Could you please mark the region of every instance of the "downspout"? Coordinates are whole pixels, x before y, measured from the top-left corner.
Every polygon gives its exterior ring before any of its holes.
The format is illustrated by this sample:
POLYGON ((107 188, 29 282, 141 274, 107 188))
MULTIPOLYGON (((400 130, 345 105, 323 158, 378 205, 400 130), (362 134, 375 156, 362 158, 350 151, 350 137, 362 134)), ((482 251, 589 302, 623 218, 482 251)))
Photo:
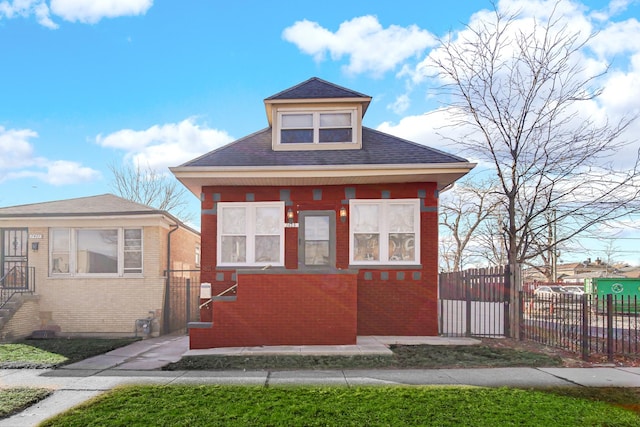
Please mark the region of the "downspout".
POLYGON ((165 334, 169 333, 170 325, 170 287, 171 253, 171 234, 179 229, 179 225, 175 224, 172 229, 168 232, 167 239, 167 257, 165 285, 164 299, 163 316, 163 333, 165 334))

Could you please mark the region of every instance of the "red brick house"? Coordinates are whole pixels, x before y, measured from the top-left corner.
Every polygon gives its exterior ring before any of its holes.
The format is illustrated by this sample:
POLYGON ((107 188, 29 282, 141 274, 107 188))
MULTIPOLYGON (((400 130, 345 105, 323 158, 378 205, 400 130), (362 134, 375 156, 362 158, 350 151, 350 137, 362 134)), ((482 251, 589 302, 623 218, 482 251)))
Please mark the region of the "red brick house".
POLYGON ((202 299, 201 321, 190 328, 190 344, 192 349, 235 346, 283 345, 330 345, 355 344, 357 335, 429 336, 438 334, 437 291, 438 263, 438 194, 475 167, 465 159, 362 126, 362 119, 372 98, 314 77, 264 100, 268 122, 268 127, 172 169, 175 176, 201 200, 201 232, 202 244, 201 281, 211 283, 213 300, 202 299))

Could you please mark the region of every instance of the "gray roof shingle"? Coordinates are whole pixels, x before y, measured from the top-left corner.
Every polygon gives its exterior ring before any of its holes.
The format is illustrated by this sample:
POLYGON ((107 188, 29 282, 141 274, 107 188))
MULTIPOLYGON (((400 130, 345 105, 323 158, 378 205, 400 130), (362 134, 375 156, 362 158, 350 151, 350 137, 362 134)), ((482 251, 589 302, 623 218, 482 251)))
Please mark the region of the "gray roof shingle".
POLYGON ((272 150, 272 128, 264 129, 183 164, 180 167, 253 166, 303 166, 336 165, 428 164, 468 162, 466 159, 453 155, 416 143, 368 128, 362 127, 362 149, 346 150, 330 150, 276 151, 272 150))
POLYGON ((355 91, 339 86, 316 77, 313 77, 305 81, 269 97, 265 100, 309 99, 320 98, 361 98, 370 99, 370 97, 355 91))
POLYGON ((22 205, 0 208, 0 217, 31 216, 68 216, 113 215, 166 213, 160 210, 122 198, 112 194, 105 194, 93 196, 22 205))

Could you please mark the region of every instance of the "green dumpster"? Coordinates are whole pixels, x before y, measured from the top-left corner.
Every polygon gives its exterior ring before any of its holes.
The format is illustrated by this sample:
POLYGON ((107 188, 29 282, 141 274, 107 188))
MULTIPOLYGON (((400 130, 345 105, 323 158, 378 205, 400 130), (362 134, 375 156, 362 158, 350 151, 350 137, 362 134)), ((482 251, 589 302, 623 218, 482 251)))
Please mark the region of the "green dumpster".
POLYGON ((585 292, 594 296, 594 301, 596 304, 598 313, 606 311, 606 295, 611 294, 613 298, 614 313, 620 313, 637 314, 640 310, 640 278, 593 278, 585 280, 585 292))

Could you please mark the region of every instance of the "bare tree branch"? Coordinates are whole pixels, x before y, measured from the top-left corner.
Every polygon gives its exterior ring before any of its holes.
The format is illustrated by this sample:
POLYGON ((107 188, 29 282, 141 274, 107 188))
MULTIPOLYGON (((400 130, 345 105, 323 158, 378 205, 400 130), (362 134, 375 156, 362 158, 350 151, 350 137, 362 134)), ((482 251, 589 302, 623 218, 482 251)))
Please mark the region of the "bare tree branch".
POLYGON ((496 172, 504 217, 504 228, 493 230, 498 235, 505 233, 509 263, 513 266, 547 256, 549 251, 600 223, 618 219, 637 211, 640 197, 639 157, 631 159, 629 168, 616 167, 613 156, 630 144, 621 138, 624 132, 637 116, 625 117, 614 123, 597 121, 582 114, 581 107, 584 102, 594 102, 602 90, 594 85, 602 74, 587 75, 580 62, 581 53, 594 34, 584 35, 570 30, 553 9, 546 22, 536 22, 529 29, 518 22, 518 14, 501 14, 495 7, 494 20, 485 20, 476 27, 468 27, 458 39, 441 40, 441 46, 429 57, 443 84, 441 91, 448 98, 447 107, 452 117, 451 125, 467 130, 463 137, 443 136, 457 143, 476 159, 492 165, 496 172), (549 228, 552 223, 557 225, 558 233, 549 239, 549 228))
POLYGON ((126 199, 172 213, 175 216, 185 222, 191 221, 194 214, 188 211, 187 193, 185 188, 178 185, 178 181, 170 175, 160 173, 147 165, 144 169, 139 163, 134 166, 120 165, 111 162, 108 166, 113 175, 113 180, 109 186, 120 196, 126 199))

